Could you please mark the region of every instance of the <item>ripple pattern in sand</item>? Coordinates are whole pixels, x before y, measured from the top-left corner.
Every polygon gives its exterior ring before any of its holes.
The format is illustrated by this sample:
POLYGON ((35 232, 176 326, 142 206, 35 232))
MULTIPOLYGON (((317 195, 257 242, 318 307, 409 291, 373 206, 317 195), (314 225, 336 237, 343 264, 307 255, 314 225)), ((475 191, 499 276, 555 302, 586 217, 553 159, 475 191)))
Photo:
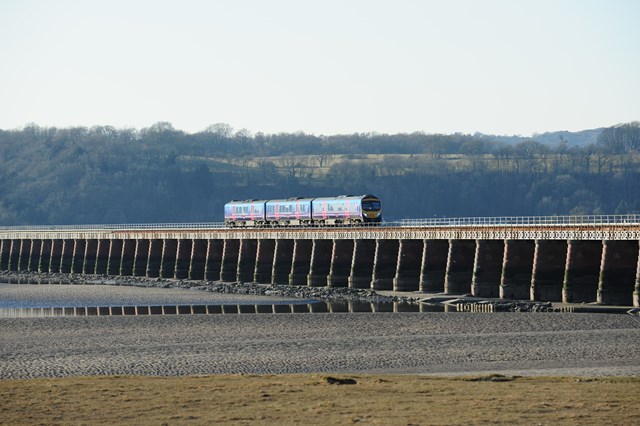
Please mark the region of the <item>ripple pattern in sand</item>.
POLYGON ((519 371, 531 374, 586 371, 595 374, 640 375, 640 318, 623 315, 529 313, 525 314, 409 313, 401 314, 360 313, 356 314, 300 314, 213 316, 32 318, 0 320, 0 379, 118 374, 155 375, 189 375, 231 373, 382 372, 399 373, 450 374, 483 371, 519 371))

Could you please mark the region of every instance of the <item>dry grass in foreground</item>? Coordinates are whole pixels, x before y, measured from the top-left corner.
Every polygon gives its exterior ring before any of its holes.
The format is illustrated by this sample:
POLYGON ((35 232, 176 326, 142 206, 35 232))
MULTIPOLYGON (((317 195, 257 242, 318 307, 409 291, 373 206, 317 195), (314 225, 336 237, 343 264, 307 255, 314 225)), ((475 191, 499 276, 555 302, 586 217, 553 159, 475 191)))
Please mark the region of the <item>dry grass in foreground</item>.
POLYGON ((149 377, 97 377, 0 381, 0 424, 135 424, 140 425, 221 423, 226 424, 347 424, 351 423, 412 425, 501 423, 536 424, 618 424, 640 424, 640 378, 562 378, 485 376, 466 378, 437 378, 411 375, 312 375, 223 375, 219 376, 155 378, 149 377))

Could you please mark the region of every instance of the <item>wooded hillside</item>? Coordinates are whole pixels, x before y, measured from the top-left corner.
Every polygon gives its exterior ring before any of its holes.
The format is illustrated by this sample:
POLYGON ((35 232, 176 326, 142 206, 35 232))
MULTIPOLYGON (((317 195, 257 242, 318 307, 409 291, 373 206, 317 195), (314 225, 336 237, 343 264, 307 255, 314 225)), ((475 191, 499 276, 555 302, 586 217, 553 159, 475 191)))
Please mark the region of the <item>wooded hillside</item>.
POLYGON ((524 138, 507 142, 499 138, 482 135, 432 135, 420 133, 390 135, 370 134, 319 136, 301 133, 268 135, 237 131, 224 124, 212 125, 203 132, 188 134, 175 129, 169 123, 161 122, 141 130, 104 127, 55 129, 31 125, 19 130, 0 130, 0 225, 222 221, 224 202, 234 199, 374 193, 383 200, 384 217, 388 220, 432 217, 640 213, 640 123, 631 123, 601 130, 595 143, 584 146, 572 146, 561 136, 554 145, 524 138))

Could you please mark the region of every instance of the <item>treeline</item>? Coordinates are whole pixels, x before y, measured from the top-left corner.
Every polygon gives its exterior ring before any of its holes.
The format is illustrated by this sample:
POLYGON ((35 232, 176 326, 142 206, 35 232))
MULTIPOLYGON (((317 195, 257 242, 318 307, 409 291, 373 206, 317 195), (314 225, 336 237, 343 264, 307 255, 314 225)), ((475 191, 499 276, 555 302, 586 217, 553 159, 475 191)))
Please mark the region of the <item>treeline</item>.
POLYGON ((555 145, 544 144, 532 139, 522 139, 517 143, 506 143, 485 135, 383 134, 363 134, 320 136, 301 133, 253 134, 245 130, 235 131, 227 124, 216 124, 199 133, 186 134, 165 121, 140 130, 104 126, 57 129, 31 125, 19 130, 0 130, 0 225, 218 221, 222 219, 222 205, 232 199, 372 193, 382 197, 386 219, 427 217, 639 213, 640 206, 640 124, 634 123, 603 129, 595 144, 580 147, 568 145, 561 137, 555 145))

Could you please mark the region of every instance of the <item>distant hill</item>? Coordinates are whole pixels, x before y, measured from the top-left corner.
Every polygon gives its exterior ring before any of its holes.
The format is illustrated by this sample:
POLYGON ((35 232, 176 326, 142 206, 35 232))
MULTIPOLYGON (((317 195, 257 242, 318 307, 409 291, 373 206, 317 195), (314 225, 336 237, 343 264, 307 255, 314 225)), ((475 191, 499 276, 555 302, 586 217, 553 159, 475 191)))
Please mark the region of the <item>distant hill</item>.
POLYGON ((595 129, 585 130, 575 132, 565 131, 547 132, 539 134, 535 134, 531 137, 515 136, 501 136, 493 135, 475 134, 474 136, 491 139, 505 143, 512 144, 516 144, 526 140, 535 140, 543 144, 553 147, 557 146, 563 141, 570 147, 576 146, 583 147, 597 142, 598 137, 605 128, 599 128, 595 129))
POLYGON ((596 143, 599 136, 604 129, 605 128, 597 128, 599 129, 584 130, 576 132, 562 131, 541 133, 533 135, 532 139, 544 144, 553 146, 558 144, 563 140, 569 147, 574 146, 579 146, 581 147, 596 143))

